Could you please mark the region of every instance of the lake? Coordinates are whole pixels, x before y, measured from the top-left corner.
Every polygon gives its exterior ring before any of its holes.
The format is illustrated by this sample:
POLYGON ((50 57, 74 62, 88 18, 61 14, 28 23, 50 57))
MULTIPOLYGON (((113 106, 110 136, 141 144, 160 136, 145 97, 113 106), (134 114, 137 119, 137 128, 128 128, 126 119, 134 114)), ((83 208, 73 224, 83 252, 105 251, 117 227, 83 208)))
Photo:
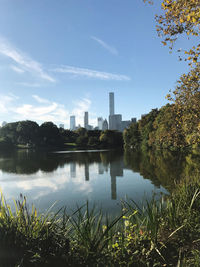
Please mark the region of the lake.
POLYGON ((104 150, 100 151, 53 151, 49 152, 25 150, 18 150, 10 152, 0 152, 0 186, 8 203, 12 203, 13 198, 18 200, 20 193, 26 196, 29 204, 34 203, 38 210, 43 212, 53 204, 55 203, 54 209, 57 210, 62 206, 66 206, 68 210, 75 210, 76 206, 84 204, 86 200, 100 208, 105 212, 116 214, 120 211, 120 199, 132 199, 140 205, 144 199, 150 199, 153 194, 167 194, 173 188, 174 182, 178 180, 184 175, 196 172, 196 166, 200 166, 199 156, 195 155, 186 155, 174 153, 167 151, 159 152, 134 152, 130 153, 121 151, 108 151, 104 150))

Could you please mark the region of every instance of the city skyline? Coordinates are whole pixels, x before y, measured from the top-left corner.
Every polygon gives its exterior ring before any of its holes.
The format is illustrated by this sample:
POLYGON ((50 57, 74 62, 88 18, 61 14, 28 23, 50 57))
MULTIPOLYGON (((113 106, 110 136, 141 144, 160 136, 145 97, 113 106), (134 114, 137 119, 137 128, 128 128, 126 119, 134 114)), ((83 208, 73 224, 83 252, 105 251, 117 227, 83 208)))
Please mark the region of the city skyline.
MULTIPOLYGON (((161 40, 157 35, 154 14, 162 12, 160 4, 156 2, 152 5, 144 4, 142 0, 131 1, 96 1, 66 1, 62 0, 58 2, 45 0, 41 1, 37 0, 23 1, 1 0, 0 5, 0 60, 1 64, 0 73, 0 125, 3 121, 10 122, 24 120, 32 120, 40 124, 45 121, 53 121, 56 125, 65 124, 65 128, 70 128, 70 123, 66 119, 72 115, 76 115, 76 124, 83 124, 83 113, 88 110, 89 114, 90 125, 95 126, 97 117, 107 118, 108 113, 107 96, 111 89, 115 94, 118 105, 117 113, 124 116, 123 120, 129 120, 133 114, 138 119, 144 114, 148 113, 154 108, 159 108, 167 103, 165 97, 171 89, 175 88, 177 80, 181 74, 187 71, 188 67, 186 62, 178 60, 177 53, 169 54, 169 49, 161 44, 161 40)), ((187 47, 187 39, 182 39, 176 44, 175 49, 187 47)))
MULTIPOLYGON (((83 117, 83 127, 88 130, 108 130, 106 129, 122 131, 129 126, 132 122, 136 122, 137 120, 137 118, 131 117, 131 119, 124 121, 122 119, 122 114, 115 114, 115 97, 114 92, 109 92, 109 112, 108 116, 104 119, 101 117, 97 117, 97 122, 95 126, 90 125, 89 122, 89 112, 87 111, 84 112, 83 117), (108 122, 110 123, 107 123, 107 119, 108 117, 108 122)), ((70 125, 69 129, 71 130, 75 130, 81 127, 81 125, 76 125, 76 117, 75 115, 71 115, 69 119, 70 119, 70 125)))

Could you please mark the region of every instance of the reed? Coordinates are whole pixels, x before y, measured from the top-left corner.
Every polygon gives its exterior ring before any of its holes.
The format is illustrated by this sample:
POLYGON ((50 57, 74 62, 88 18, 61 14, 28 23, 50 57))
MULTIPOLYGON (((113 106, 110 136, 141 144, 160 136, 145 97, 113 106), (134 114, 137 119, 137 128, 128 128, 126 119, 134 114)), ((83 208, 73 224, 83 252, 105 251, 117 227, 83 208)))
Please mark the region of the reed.
POLYGON ((29 210, 25 196, 21 196, 20 200, 14 201, 14 212, 6 202, 1 192, 0 205, 0 254, 1 266, 91 266, 195 266, 199 266, 200 260, 200 212, 199 210, 200 202, 199 179, 194 180, 184 181, 177 185, 173 193, 169 196, 164 196, 159 199, 153 197, 151 201, 145 201, 143 206, 139 207, 133 200, 122 201, 121 213, 118 217, 111 219, 100 211, 94 206, 90 207, 88 202, 70 214, 67 213, 65 208, 61 209, 56 213, 51 213, 51 208, 44 214, 39 214, 33 205, 29 210))

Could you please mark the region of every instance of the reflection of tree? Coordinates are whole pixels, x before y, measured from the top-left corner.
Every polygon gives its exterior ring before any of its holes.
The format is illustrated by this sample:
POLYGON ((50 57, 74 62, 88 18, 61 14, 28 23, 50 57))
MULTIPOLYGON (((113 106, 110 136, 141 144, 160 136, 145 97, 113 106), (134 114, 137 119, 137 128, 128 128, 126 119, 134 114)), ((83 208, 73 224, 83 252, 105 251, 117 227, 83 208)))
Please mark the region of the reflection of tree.
POLYGON ((75 152, 65 154, 49 153, 42 151, 20 150, 14 151, 8 151, 0 152, 0 169, 5 172, 21 174, 31 174, 35 173, 39 170, 46 172, 50 172, 54 171, 59 167, 61 167, 68 163, 72 163, 81 165, 88 166, 93 163, 101 163, 103 158, 104 159, 103 163, 106 169, 111 162, 121 157, 121 153, 111 151, 107 152, 89 152, 73 153, 75 152))
POLYGON ((57 166, 64 164, 64 162, 61 162, 59 158, 53 157, 49 154, 49 155, 43 152, 38 153, 29 151, 27 150, 18 150, 5 154, 7 155, 1 153, 0 158, 1 158, 0 163, 0 169, 5 172, 21 174, 31 174, 35 173, 39 170, 41 170, 45 172, 50 172, 55 170, 59 167, 57 166))
MULTIPOLYGON (((134 171, 138 172, 146 179, 150 179, 154 185, 159 186, 161 185, 169 190, 173 189, 174 182, 180 180, 186 173, 184 171, 190 169, 189 165, 193 164, 186 159, 189 157, 182 153, 167 151, 169 150, 164 150, 156 151, 150 150, 145 152, 139 151, 134 151, 128 152, 126 150, 124 160, 125 158, 125 164, 129 167, 134 171)), ((198 164, 194 165, 197 167, 198 164)), ((199 167, 200 170, 200 164, 199 167)))
POLYGON ((144 152, 140 151, 135 151, 129 152, 125 151, 124 156, 121 151, 113 151, 70 153, 49 153, 40 151, 22 150, 15 151, 8 151, 0 152, 0 170, 11 173, 22 174, 33 174, 40 170, 46 172, 50 172, 54 171, 59 167, 70 164, 71 176, 76 176, 76 164, 85 167, 85 179, 89 181, 89 166, 94 163, 98 163, 98 170, 99 174, 103 174, 104 170, 107 171, 110 166, 111 190, 112 198, 116 200, 117 188, 117 181, 116 177, 123 176, 123 169, 130 169, 138 173, 146 179, 150 179, 154 185, 158 187, 161 185, 170 191, 174 185, 174 181, 180 180, 184 176, 188 177, 199 176, 200 170, 200 156, 193 154, 187 154, 171 152, 166 150, 158 151, 153 151, 153 150, 144 152))

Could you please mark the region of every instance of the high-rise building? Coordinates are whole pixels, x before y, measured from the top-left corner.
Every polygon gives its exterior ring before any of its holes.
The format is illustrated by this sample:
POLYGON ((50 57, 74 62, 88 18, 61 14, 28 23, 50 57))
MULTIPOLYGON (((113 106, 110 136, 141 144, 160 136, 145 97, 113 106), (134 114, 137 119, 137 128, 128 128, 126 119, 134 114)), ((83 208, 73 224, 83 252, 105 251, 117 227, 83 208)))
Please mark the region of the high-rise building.
POLYGON ((137 121, 137 118, 131 118, 131 122, 134 123, 138 122, 137 121))
POLYGON ((130 126, 131 122, 132 121, 128 120, 126 121, 122 121, 121 124, 121 130, 122 132, 127 128, 130 126))
POLYGON ((98 129, 101 130, 102 130, 103 126, 103 118, 102 117, 98 117, 97 119, 98 125, 98 129))
POLYGON ((103 131, 108 130, 108 123, 106 119, 103 121, 102 129, 103 131))
POLYGON ((84 117, 84 128, 87 129, 88 129, 88 112, 85 112, 84 117))
POLYGON ((111 92, 109 94, 109 114, 110 116, 114 115, 114 94, 115 93, 111 92))
POLYGON ((122 115, 121 114, 113 114, 115 115, 110 115, 109 118, 109 129, 112 130, 116 130, 121 131, 121 130, 122 115))
POLYGON ((75 116, 73 115, 71 116, 70 117, 70 130, 72 130, 72 131, 76 129, 75 116))

